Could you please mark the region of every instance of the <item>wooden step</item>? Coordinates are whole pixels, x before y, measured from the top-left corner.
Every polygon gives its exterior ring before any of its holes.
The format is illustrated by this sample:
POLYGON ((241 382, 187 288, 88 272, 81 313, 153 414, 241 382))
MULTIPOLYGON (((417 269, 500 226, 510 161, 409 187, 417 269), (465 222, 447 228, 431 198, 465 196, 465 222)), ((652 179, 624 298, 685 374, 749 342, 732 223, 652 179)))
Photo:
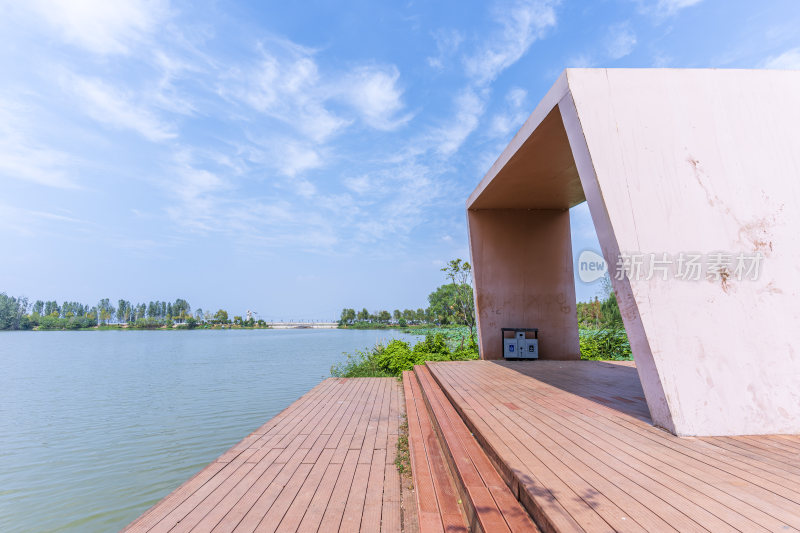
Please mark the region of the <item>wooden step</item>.
POLYGON ((403 377, 409 432, 409 447, 419 522, 420 533, 466 533, 468 528, 455 486, 422 396, 419 384, 413 372, 405 371, 403 377))
POLYGON ((461 497, 468 524, 471 530, 488 533, 503 532, 535 532, 539 530, 525 510, 498 473, 481 447, 436 382, 426 366, 422 365, 414 367, 414 373, 417 378, 430 415, 461 497))

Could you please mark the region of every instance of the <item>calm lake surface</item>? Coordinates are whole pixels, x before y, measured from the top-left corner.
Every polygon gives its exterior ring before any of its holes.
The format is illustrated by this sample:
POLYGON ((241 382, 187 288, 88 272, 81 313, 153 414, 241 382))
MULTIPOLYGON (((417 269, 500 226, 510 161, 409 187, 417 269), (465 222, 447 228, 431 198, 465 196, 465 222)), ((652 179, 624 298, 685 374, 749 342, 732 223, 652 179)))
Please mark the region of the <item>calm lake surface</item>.
POLYGON ((103 532, 119 530, 242 438, 329 376, 330 366, 344 358, 342 353, 366 348, 388 338, 417 339, 413 336, 391 331, 323 330, 199 330, 173 331, 0 332, 0 532, 57 531, 103 532))

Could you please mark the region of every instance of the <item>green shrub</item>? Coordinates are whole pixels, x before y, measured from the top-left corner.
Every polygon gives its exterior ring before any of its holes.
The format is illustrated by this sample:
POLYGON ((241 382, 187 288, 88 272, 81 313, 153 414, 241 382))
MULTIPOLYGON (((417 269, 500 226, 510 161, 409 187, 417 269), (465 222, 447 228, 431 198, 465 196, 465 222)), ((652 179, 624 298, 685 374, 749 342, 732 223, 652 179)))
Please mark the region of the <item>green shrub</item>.
POLYGON ((451 351, 446 338, 442 333, 426 335, 425 340, 418 342, 412 349, 407 342, 394 339, 385 346, 379 345, 369 351, 357 352, 353 355, 348 354, 346 360, 332 367, 331 374, 337 377, 369 377, 400 376, 404 370, 412 370, 415 365, 423 364, 427 361, 445 361, 478 359, 478 350, 474 342, 451 351))
POLYGON ((609 328, 600 330, 584 329, 580 329, 580 350, 582 359, 603 360, 632 360, 631 349, 625 330, 621 328, 609 328))

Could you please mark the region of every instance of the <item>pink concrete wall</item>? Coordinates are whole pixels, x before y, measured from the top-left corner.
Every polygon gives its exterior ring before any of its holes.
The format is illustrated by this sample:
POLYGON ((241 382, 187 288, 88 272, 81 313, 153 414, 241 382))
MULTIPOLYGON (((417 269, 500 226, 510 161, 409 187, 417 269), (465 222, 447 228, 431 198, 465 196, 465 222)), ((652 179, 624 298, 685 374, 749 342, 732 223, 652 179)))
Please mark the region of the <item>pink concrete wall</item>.
POLYGON ((654 404, 667 404, 671 421, 661 423, 679 435, 800 434, 800 364, 796 336, 800 321, 800 185, 800 71, 580 69, 567 71, 569 90, 576 108, 576 125, 584 137, 591 164, 581 177, 607 260, 616 263, 613 251, 678 254, 682 252, 764 254, 758 280, 704 279, 697 281, 640 277, 616 282, 639 370, 652 412, 654 404), (594 192, 584 183, 595 181, 594 192))
POLYGON ((483 359, 502 359, 500 327, 536 327, 540 329, 540 359, 580 359, 576 311, 569 215, 567 210, 487 210, 468 210, 468 218, 476 302, 480 348, 483 359))
POLYGON ((800 434, 800 358, 795 339, 800 322, 800 139, 800 71, 636 69, 569 69, 560 77, 480 183, 467 202, 481 348, 485 358, 501 358, 499 327, 540 327, 542 358, 579 358, 568 214, 564 209, 579 200, 576 177, 589 204, 605 259, 614 266, 620 253, 666 253, 673 257, 685 252, 764 255, 758 279, 703 279, 692 282, 657 276, 612 280, 654 423, 680 435, 800 434), (555 211, 525 211, 524 207, 561 208, 555 211), (571 151, 574 167, 564 157, 564 148, 571 151), (556 108, 562 120, 553 120, 556 108))

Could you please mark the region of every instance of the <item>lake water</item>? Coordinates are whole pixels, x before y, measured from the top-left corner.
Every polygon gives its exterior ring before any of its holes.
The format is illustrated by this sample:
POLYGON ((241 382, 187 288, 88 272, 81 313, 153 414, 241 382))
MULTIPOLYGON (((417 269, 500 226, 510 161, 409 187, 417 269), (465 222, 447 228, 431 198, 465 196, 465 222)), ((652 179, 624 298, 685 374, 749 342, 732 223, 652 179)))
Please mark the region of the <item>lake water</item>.
POLYGON ((363 349, 388 338, 416 339, 395 331, 323 330, 199 330, 173 331, 0 332, 0 532, 49 531, 101 532, 119 530, 242 438, 329 376, 330 365, 343 359, 342 353, 363 349))

